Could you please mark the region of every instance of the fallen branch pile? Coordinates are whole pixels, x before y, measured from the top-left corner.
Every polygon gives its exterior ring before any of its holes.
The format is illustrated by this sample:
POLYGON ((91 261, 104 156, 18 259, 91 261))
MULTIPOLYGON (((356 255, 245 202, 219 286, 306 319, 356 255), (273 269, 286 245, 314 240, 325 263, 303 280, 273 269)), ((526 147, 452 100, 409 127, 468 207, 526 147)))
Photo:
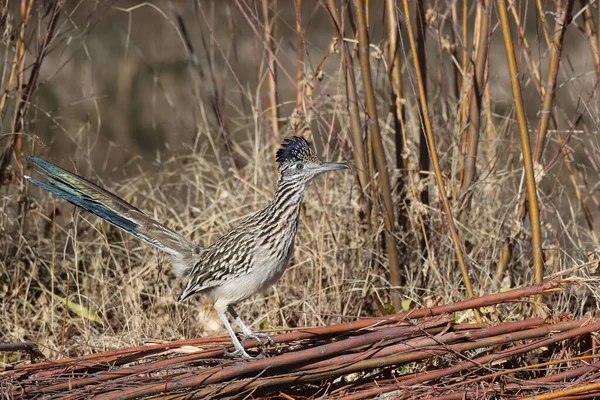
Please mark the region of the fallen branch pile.
MULTIPOLYGON (((325 327, 302 329, 272 336, 278 346, 264 349, 264 357, 248 361, 223 358, 223 350, 229 342, 226 337, 187 340, 121 349, 74 358, 19 365, 4 369, 0 374, 0 394, 12 398, 82 399, 94 396, 99 399, 164 398, 222 398, 269 397, 286 398, 323 397, 341 399, 369 398, 392 391, 395 398, 409 399, 517 398, 534 396, 538 399, 569 398, 588 398, 600 395, 600 364, 595 333, 600 331, 600 322, 592 320, 573 320, 567 316, 551 321, 538 318, 492 324, 468 324, 454 323, 450 313, 490 306, 501 314, 501 305, 525 300, 530 296, 560 290, 561 283, 551 282, 543 285, 504 292, 457 303, 325 327)), ((257 346, 254 341, 246 341, 245 347, 257 346)))

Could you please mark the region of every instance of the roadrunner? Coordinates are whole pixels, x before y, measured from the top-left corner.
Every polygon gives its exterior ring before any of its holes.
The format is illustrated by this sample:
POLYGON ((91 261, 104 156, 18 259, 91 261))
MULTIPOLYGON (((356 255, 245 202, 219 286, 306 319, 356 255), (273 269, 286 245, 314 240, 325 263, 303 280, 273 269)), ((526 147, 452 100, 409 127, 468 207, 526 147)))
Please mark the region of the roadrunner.
POLYGON ((205 293, 214 300, 214 308, 231 338, 236 351, 225 354, 251 358, 239 341, 228 320, 226 311, 232 316, 241 330, 244 339, 255 339, 261 347, 263 338, 273 345, 272 339, 264 333, 253 333, 242 321, 232 306, 273 285, 282 276, 292 256, 302 202, 307 185, 316 177, 325 172, 348 168, 348 164, 335 162, 322 162, 305 139, 297 135, 285 140, 275 156, 278 166, 278 181, 273 200, 263 209, 245 220, 208 247, 201 247, 151 218, 147 214, 118 197, 84 178, 37 157, 30 157, 45 182, 25 176, 29 182, 59 196, 171 255, 173 269, 176 275, 187 278, 187 286, 178 300, 182 301, 198 293, 205 293))

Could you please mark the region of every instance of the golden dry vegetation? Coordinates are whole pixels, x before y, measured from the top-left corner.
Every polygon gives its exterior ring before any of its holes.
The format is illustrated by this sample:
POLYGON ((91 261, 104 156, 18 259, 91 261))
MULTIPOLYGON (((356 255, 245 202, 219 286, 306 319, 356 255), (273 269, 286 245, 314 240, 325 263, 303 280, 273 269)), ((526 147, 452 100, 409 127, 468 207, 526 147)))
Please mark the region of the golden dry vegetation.
MULTIPOLYGON (((253 329, 283 330, 296 327, 323 326, 398 311, 444 304, 555 279, 576 281, 577 285, 539 299, 502 309, 489 308, 455 314, 456 322, 520 320, 535 315, 553 317, 570 312, 575 318, 598 317, 600 182, 599 96, 600 62, 596 29, 597 3, 584 1, 517 2, 508 8, 504 1, 463 2, 458 0, 410 2, 412 34, 408 34, 405 1, 370 2, 362 13, 363 1, 253 1, 139 2, 0 0, 2 155, 0 159, 0 343, 33 341, 46 357, 53 359, 139 345, 149 340, 177 340, 225 333, 200 295, 185 304, 176 302, 184 284, 171 274, 168 257, 59 199, 23 183, 22 175, 33 172, 27 156, 38 155, 96 181, 166 224, 207 245, 268 202, 276 182, 275 152, 281 139, 293 133, 297 122, 311 126, 308 134, 324 158, 350 161, 354 170, 320 178, 307 194, 293 263, 275 288, 243 304, 240 310, 253 329), (512 44, 515 70, 511 70, 506 45, 512 44), (390 5, 398 14, 390 21, 390 5), (336 17, 344 31, 335 31, 336 17), (294 5, 301 5, 301 19, 294 5)), ((27 353, 0 353, 4 366, 27 361, 27 353)))

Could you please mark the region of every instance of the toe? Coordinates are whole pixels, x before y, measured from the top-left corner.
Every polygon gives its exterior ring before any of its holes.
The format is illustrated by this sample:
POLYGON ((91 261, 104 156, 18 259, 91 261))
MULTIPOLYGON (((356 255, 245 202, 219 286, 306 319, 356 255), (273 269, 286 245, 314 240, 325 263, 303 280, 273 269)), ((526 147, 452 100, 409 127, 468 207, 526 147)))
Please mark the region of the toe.
POLYGON ((239 348, 241 349, 237 349, 232 352, 226 351, 228 350, 224 350, 224 356, 226 357, 233 358, 240 357, 247 359, 252 359, 253 357, 248 354, 243 348, 239 348))
POLYGON ((275 345, 275 341, 267 334, 261 334, 261 337, 265 339, 270 345, 275 345))
POLYGON ((275 343, 273 339, 268 335, 263 333, 256 333, 258 334, 254 334, 246 336, 245 339, 252 339, 256 341, 260 347, 264 346, 266 343, 262 340, 265 339, 267 343, 271 345, 275 345, 275 343))

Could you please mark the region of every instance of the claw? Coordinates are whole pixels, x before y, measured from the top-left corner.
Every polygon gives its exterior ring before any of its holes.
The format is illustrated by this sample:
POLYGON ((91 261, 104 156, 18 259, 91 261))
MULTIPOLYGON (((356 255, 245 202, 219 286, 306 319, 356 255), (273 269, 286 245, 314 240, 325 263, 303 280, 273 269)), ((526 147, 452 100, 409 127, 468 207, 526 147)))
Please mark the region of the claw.
POLYGON ((248 339, 252 339, 256 341, 258 344, 258 346, 262 348, 265 344, 262 340, 262 339, 266 339, 267 343, 274 347, 275 343, 275 342, 268 334, 264 333, 253 333, 249 332, 251 333, 245 333, 243 339, 244 340, 248 339))

